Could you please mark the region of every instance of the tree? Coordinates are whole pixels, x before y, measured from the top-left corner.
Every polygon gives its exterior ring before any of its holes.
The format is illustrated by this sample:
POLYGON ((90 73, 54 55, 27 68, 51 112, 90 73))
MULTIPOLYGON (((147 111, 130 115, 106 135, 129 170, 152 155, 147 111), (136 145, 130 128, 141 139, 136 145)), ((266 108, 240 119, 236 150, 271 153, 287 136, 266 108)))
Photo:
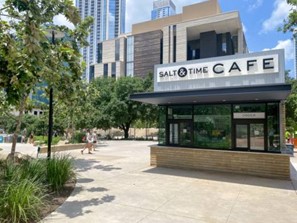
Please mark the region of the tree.
POLYGON ((112 78, 99 78, 95 80, 91 83, 90 89, 98 94, 94 97, 90 96, 96 94, 92 94, 88 97, 91 102, 91 107, 95 110, 92 110, 92 114, 88 117, 94 125, 93 127, 102 128, 106 130, 112 127, 120 129, 124 131, 124 137, 127 138, 129 137, 129 130, 132 124, 138 120, 142 120, 146 117, 148 118, 147 121, 151 121, 148 116, 155 117, 156 108, 152 109, 153 106, 144 104, 130 100, 130 95, 134 93, 147 91, 152 88, 152 79, 143 79, 135 77, 122 77, 116 80, 112 78))
POLYGON ((285 104, 286 106, 286 125, 288 128, 289 129, 293 130, 297 130, 297 89, 297 80, 289 77, 288 72, 287 70, 286 73, 286 82, 292 85, 292 89, 291 93, 286 100, 285 104))
POLYGON ((283 26, 279 28, 281 31, 286 32, 288 31, 293 32, 296 27, 297 23, 297 12, 296 8, 297 4, 297 0, 287 0, 287 3, 291 5, 292 7, 290 12, 287 18, 287 19, 284 20, 283 26))
POLYGON ((73 0, 34 0, 30 1, 24 0, 6 0, 3 9, 0 9, 0 14, 13 19, 9 22, 0 19, 0 89, 4 90, 6 101, 12 106, 19 111, 19 115, 17 119, 11 153, 15 153, 16 140, 20 129, 24 112, 28 103, 29 94, 34 90, 38 83, 46 83, 50 87, 56 87, 67 86, 80 80, 83 69, 79 48, 87 45, 86 38, 88 34, 88 30, 93 18, 87 18, 82 22, 77 9, 73 4, 73 0), (52 28, 64 32, 67 37, 53 44, 48 40, 45 34, 47 28, 52 28), (75 27, 73 30, 66 27, 52 24, 54 16, 63 14, 75 27))

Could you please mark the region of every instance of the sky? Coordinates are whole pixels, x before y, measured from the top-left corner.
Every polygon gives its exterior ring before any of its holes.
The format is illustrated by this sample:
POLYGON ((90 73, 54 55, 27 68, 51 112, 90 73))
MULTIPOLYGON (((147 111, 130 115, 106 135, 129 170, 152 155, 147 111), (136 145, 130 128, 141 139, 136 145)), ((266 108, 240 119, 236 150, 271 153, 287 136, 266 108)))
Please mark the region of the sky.
MULTIPOLYGON (((292 38, 292 33, 283 33, 276 30, 281 26, 283 21, 287 16, 291 8, 286 2, 286 0, 218 0, 221 7, 222 12, 239 11, 242 23, 244 28, 245 36, 249 52, 257 52, 272 49, 285 49, 286 70, 290 70, 290 76, 294 77, 295 72, 294 67, 294 46, 292 38)), ((132 24, 150 20, 151 12, 153 4, 153 0, 126 0, 126 32, 130 32, 132 24)), ((181 13, 183 6, 189 5, 201 2, 201 0, 173 0, 176 6, 177 13, 181 13)), ((60 24, 62 23, 67 24, 67 21, 61 15, 55 19, 55 22, 60 24)), ((0 6, 3 4, 4 0, 0 0, 0 6)))

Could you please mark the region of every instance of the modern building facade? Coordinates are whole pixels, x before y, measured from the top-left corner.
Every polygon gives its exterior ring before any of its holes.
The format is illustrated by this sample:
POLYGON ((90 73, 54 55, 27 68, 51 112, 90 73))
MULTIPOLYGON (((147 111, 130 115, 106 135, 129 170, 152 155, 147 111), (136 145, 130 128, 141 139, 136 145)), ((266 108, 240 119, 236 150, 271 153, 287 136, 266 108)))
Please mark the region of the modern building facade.
POLYGON ((176 13, 176 7, 172 0, 155 0, 153 3, 153 9, 151 12, 151 20, 155 20, 161 18, 173 15, 177 14, 176 13))
MULTIPOLYGON (((216 0, 207 1, 183 7, 183 13, 159 19, 136 24, 132 25, 132 33, 126 35, 127 44, 126 48, 122 47, 121 50, 126 49, 126 58, 124 58, 126 68, 121 70, 127 72, 121 73, 117 70, 117 76, 134 76, 145 77, 150 73, 154 73, 154 64, 163 64, 177 62, 181 62, 219 56, 247 53, 248 51, 239 14, 238 12, 230 12, 222 13, 216 0)), ((103 65, 97 64, 102 68, 96 69, 95 77, 103 76, 103 65)), ((98 44, 109 45, 109 41, 104 41, 98 44)))
POLYGON ((160 65, 155 65, 154 76, 154 93, 141 93, 132 95, 131 99, 136 101, 153 104, 160 106, 159 127, 159 146, 152 146, 151 155, 151 164, 161 166, 216 170, 243 173, 262 176, 285 178, 290 176, 288 155, 279 154, 286 152, 285 131, 285 114, 284 101, 291 92, 291 86, 285 83, 284 50, 276 50, 264 52, 215 57, 160 65))
POLYGON ((85 61, 87 66, 86 71, 83 78, 89 81, 94 78, 94 64, 97 63, 98 53, 98 41, 102 41, 116 38, 121 34, 125 32, 125 24, 126 0, 76 0, 76 7, 78 7, 80 14, 81 18, 86 18, 87 16, 91 16, 94 18, 94 22, 91 26, 90 30, 90 34, 88 38, 89 46, 82 49, 83 60, 85 61))
POLYGON ((123 35, 117 38, 98 43, 98 53, 97 64, 92 66, 93 73, 94 71, 94 76, 95 78, 100 77, 109 77, 118 78, 124 76, 126 67, 126 58, 127 58, 126 54, 127 36, 123 35))
POLYGON ((297 79, 297 29, 294 29, 293 35, 294 43, 294 65, 295 79, 297 79))

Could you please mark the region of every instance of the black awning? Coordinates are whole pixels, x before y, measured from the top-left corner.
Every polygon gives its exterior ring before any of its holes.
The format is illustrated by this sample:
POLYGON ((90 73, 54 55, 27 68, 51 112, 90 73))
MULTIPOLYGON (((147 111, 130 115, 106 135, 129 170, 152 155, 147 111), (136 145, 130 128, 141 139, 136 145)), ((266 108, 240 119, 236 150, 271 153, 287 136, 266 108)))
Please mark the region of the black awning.
POLYGON ((259 101, 278 101, 286 99, 291 92, 291 84, 278 84, 276 85, 268 85, 252 86, 232 87, 205 89, 192 90, 184 91, 160 92, 146 93, 139 93, 130 95, 130 99, 132 100, 150 104, 162 105, 167 104, 173 104, 214 103, 236 102, 259 101))

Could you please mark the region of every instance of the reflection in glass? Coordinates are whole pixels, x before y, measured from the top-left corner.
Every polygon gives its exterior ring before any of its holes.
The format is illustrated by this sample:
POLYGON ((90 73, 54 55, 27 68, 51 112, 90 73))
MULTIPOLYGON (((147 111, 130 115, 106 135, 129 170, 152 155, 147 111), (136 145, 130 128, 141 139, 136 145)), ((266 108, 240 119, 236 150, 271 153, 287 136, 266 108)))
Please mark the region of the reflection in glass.
POLYGON ((178 124, 176 123, 170 123, 169 131, 170 129, 169 136, 170 136, 169 139, 170 139, 169 142, 170 144, 174 144, 177 145, 179 140, 178 141, 179 137, 178 124))
POLYGON ((250 149, 253 150, 263 150, 263 152, 265 147, 264 132, 264 124, 259 124, 251 123, 250 126, 250 149))
POLYGON ((160 145, 165 145, 166 143, 166 107, 162 106, 160 106, 159 109, 159 125, 158 140, 160 145))
POLYGON ((267 106, 267 118, 268 138, 268 150, 271 151, 279 152, 280 150, 280 142, 279 123, 279 107, 278 103, 268 103, 267 106))
POLYGON ((192 131, 191 122, 181 122, 180 125, 180 145, 184 146, 188 146, 192 145, 192 131))
POLYGON ((192 119, 192 106, 171 106, 169 107, 168 108, 168 119, 192 119))
POLYGON ((198 105, 194 107, 194 145, 198 147, 205 148, 216 148, 231 149, 231 105, 198 105))
POLYGON ((235 113, 239 113, 243 112, 241 113, 258 112, 265 112, 265 107, 266 107, 264 103, 256 103, 254 104, 237 104, 233 105, 233 112, 235 113))
POLYGON ((246 124, 237 124, 236 127, 236 147, 239 148, 248 148, 248 125, 246 124))

